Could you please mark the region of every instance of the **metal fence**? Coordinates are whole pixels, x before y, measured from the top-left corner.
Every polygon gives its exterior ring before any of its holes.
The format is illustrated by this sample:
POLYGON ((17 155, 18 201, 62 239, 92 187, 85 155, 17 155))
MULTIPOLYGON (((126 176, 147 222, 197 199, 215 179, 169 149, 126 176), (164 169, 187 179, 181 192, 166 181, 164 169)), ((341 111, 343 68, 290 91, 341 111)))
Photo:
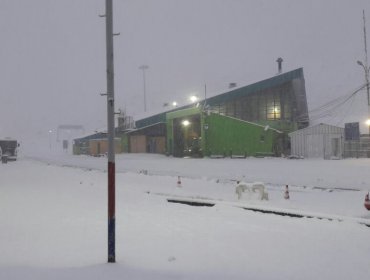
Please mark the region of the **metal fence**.
POLYGON ((370 139, 369 135, 364 136, 362 134, 359 140, 344 141, 344 157, 347 158, 370 158, 370 139))

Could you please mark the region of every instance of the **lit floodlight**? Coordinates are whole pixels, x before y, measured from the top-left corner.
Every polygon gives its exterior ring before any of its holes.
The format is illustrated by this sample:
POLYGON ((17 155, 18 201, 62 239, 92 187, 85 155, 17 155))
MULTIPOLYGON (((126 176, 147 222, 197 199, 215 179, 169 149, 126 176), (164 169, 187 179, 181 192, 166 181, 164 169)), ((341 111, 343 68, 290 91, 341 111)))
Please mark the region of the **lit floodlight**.
POLYGON ((366 123, 365 121, 366 125, 370 126, 370 119, 368 119, 367 121, 366 119, 366 123))
POLYGON ((183 127, 184 125, 185 127, 190 125, 190 122, 187 120, 183 120, 182 123, 183 127))
POLYGON ((175 107, 177 107, 178 104, 175 100, 173 103, 172 101, 172 106, 175 107))
POLYGON ((190 100, 193 104, 194 103, 198 100, 198 97, 194 95, 190 96, 190 100))

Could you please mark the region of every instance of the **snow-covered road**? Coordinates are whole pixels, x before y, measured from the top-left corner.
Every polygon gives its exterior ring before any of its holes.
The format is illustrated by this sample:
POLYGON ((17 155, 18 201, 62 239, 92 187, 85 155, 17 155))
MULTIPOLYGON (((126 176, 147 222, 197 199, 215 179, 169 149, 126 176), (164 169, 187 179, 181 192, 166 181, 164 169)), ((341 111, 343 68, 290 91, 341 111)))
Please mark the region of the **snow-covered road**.
MULTIPOLYGON (((138 172, 141 170, 147 170, 150 174, 170 176, 181 176, 193 178, 202 178, 228 180, 234 180, 241 179, 248 182, 259 181, 275 185, 289 185, 303 187, 335 188, 354 189, 366 191, 370 190, 369 169, 370 171, 370 159, 355 159, 333 160, 312 159, 296 160, 291 160, 283 158, 258 158, 250 157, 246 159, 211 159, 207 158, 199 159, 188 159, 168 157, 162 155, 150 154, 121 154, 116 156, 116 168, 117 172, 138 172)), ((56 153, 50 154, 44 153, 28 156, 31 158, 59 165, 81 167, 93 169, 104 170, 107 168, 107 159, 103 157, 99 158, 87 156, 74 156, 61 153, 56 153)))

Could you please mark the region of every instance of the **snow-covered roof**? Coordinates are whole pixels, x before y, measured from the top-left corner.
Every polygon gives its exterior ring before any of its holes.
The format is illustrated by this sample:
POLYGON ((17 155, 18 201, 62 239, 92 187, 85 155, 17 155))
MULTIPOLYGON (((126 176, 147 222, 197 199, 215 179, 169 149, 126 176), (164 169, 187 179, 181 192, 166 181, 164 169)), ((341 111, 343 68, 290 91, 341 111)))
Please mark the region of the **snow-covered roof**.
POLYGON ((309 131, 315 131, 316 133, 320 132, 321 133, 334 133, 332 132, 338 133, 342 133, 344 132, 344 128, 328 124, 320 123, 315 125, 314 125, 298 130, 295 131, 288 134, 290 136, 300 133, 305 133, 309 131))

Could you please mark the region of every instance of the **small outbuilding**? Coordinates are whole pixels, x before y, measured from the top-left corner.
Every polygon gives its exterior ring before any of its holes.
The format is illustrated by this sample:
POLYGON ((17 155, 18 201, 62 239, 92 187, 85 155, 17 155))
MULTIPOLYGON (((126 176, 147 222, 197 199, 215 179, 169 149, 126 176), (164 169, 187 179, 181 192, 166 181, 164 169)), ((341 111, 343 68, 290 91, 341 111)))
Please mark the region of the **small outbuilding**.
POLYGON ((319 124, 289 133, 289 136, 291 140, 291 155, 307 158, 338 159, 343 157, 344 145, 344 128, 339 127, 331 125, 321 123, 319 124))

